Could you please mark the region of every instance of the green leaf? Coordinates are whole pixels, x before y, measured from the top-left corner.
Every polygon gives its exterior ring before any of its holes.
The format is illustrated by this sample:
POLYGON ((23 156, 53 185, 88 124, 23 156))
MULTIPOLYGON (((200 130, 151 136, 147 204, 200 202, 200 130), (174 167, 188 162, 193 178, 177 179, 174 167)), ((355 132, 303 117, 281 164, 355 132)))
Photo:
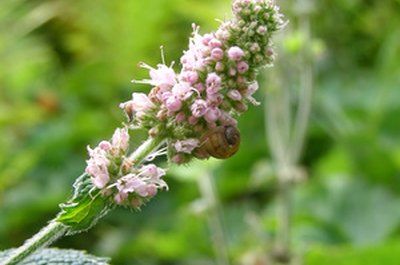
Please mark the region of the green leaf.
MULTIPOLYGON (((66 249, 47 248, 49 249, 43 249, 36 252, 18 264, 23 265, 105 265, 109 264, 109 258, 99 257, 94 256, 81 251, 66 249)), ((14 249, 10 249, 0 252, 0 261, 6 258, 11 254, 14 249)))
POLYGON ((71 199, 66 203, 60 205, 61 211, 56 220, 70 227, 70 228, 67 234, 73 234, 88 230, 90 228, 95 225, 100 218, 107 214, 111 207, 107 200, 101 196, 100 191, 93 186, 89 175, 83 174, 78 178, 74 184, 74 193, 71 199))

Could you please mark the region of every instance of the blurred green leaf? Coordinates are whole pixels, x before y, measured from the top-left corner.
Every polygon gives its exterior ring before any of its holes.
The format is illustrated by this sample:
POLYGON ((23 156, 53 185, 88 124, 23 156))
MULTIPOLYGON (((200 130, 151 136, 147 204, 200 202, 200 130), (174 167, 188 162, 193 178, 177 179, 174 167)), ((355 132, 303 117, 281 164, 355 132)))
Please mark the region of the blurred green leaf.
MULTIPOLYGON (((102 258, 93 256, 82 251, 63 249, 48 248, 48 249, 39 250, 18 264, 25 265, 39 264, 54 265, 107 265, 109 260, 108 258, 102 258)), ((13 249, 0 252, 0 261, 4 258, 8 256, 14 249, 13 249)))
POLYGON ((310 249, 306 256, 305 264, 310 265, 318 265, 322 264, 327 265, 375 265, 377 264, 394 265, 398 264, 400 249, 400 245, 396 243, 394 244, 376 245, 376 246, 365 248, 359 248, 355 249, 350 246, 345 246, 327 247, 321 246, 310 249))

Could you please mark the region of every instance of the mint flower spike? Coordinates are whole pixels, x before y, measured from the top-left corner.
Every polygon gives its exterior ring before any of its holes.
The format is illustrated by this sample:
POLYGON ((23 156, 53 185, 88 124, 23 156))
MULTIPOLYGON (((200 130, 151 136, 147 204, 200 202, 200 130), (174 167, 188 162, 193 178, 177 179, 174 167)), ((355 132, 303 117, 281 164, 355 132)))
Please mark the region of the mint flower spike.
POLYGON ((149 71, 150 79, 132 82, 152 85, 149 94, 133 92, 131 100, 120 104, 128 118, 128 124, 122 128, 117 128, 109 141, 102 141, 94 148, 88 147, 89 157, 84 174, 78 178, 74 184, 74 193, 71 199, 60 206, 61 210, 57 217, 38 233, 13 252, 2 264, 7 265, 18 263, 38 249, 42 248, 66 234, 73 234, 88 230, 114 207, 119 205, 135 209, 139 209, 162 189, 168 189, 167 183, 163 179, 167 171, 149 162, 157 156, 167 153, 169 162, 180 164, 189 162, 193 158, 205 159, 211 156, 218 158, 227 158, 237 151, 238 145, 232 148, 240 139, 236 118, 247 110, 249 104, 256 105, 260 104, 252 97, 258 88, 256 77, 258 68, 271 65, 275 56, 272 46, 272 35, 286 25, 273 0, 234 0, 232 9, 234 16, 231 20, 223 21, 217 31, 201 35, 199 26, 193 24, 193 33, 189 41, 189 46, 180 59, 181 71, 174 71, 174 63, 167 66, 164 61, 155 68, 143 63, 139 65, 149 71), (149 131, 149 138, 129 155, 129 137, 128 131, 132 128, 140 128, 149 131), (219 144, 222 136, 222 145, 228 145, 228 155, 224 154, 220 146, 212 152, 209 150, 219 144))
MULTIPOLYGON (((144 162, 151 160, 156 156, 168 153, 170 162, 179 164, 187 162, 194 157, 204 159, 214 155, 203 148, 209 140, 204 135, 219 127, 237 127, 236 117, 247 110, 247 104, 259 105, 252 96, 257 90, 256 74, 258 68, 272 63, 274 56, 271 37, 274 32, 284 26, 282 16, 273 1, 261 0, 236 0, 233 4, 234 19, 222 22, 217 32, 200 35, 198 26, 193 24, 193 33, 189 41, 189 47, 180 59, 182 68, 178 74, 173 68, 174 63, 166 65, 162 50, 162 63, 155 68, 141 62, 139 66, 149 70, 150 79, 132 82, 153 85, 149 94, 133 92, 131 100, 120 104, 128 118, 128 126, 124 128, 118 128, 110 141, 102 141, 95 149, 88 148, 90 158, 87 162, 86 173, 90 176, 93 186, 92 191, 100 190, 98 194, 107 199, 110 203, 138 209, 161 189, 169 189, 163 178, 166 171, 153 164, 141 165, 141 161, 134 161, 127 153, 129 140, 128 127, 136 127, 147 129, 151 137, 166 139, 168 143, 166 149, 152 151, 144 162)), ((224 157, 219 150, 217 158, 224 157)), ((237 149, 227 154, 232 156, 237 149)), ((213 136, 213 144, 217 136, 213 136)))
POLYGON ((201 146, 205 144, 202 136, 211 130, 221 126, 237 126, 236 117, 247 110, 249 104, 260 105, 253 97, 258 88, 256 77, 258 69, 264 66, 271 65, 275 56, 272 47, 272 34, 283 27, 285 23, 274 1, 264 0, 235 0, 233 4, 234 19, 223 21, 217 31, 201 35, 199 26, 193 24, 193 33, 189 41, 189 46, 180 59, 181 69, 178 73, 173 68, 173 63, 169 66, 165 64, 163 55, 163 63, 154 68, 144 63, 140 63, 141 67, 149 70, 150 79, 132 82, 148 84, 153 86, 149 94, 139 93, 133 93, 131 100, 120 105, 127 115, 132 126, 144 128, 150 131, 153 136, 160 136, 168 139, 168 150, 170 161, 177 164, 189 162, 193 157, 204 159, 210 156, 201 151, 201 146))

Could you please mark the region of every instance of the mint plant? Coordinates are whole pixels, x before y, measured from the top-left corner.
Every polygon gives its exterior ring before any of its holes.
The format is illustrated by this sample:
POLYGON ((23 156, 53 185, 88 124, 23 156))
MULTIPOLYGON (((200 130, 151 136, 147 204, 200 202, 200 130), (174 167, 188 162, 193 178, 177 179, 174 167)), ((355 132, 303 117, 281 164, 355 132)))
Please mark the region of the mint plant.
POLYGON ((236 117, 245 112, 250 104, 260 104, 252 97, 258 88, 256 77, 260 67, 271 65, 275 56, 272 47, 272 35, 286 24, 273 0, 234 0, 233 5, 233 19, 222 22, 217 31, 201 35, 197 25, 193 25, 193 33, 189 41, 189 47, 180 59, 181 68, 179 72, 173 68, 174 63, 167 65, 162 55, 163 61, 154 68, 142 62, 141 67, 149 70, 150 79, 132 81, 136 83, 144 83, 152 86, 150 93, 132 93, 132 99, 119 105, 127 117, 127 122, 120 128, 116 129, 111 139, 102 141, 94 148, 88 147, 89 157, 85 171, 73 184, 74 194, 67 202, 60 205, 61 211, 49 224, 16 250, 8 251, 1 263, 6 265, 17 264, 36 251, 50 244, 64 235, 70 235, 88 230, 113 208, 119 206, 138 210, 161 190, 168 190, 168 185, 164 179, 166 170, 150 162, 157 156, 167 155, 169 163, 184 164, 194 158, 205 159, 210 157, 227 158, 236 152, 240 142, 240 134, 238 130, 236 117), (149 137, 132 153, 129 149, 129 130, 138 128, 148 131, 149 137))

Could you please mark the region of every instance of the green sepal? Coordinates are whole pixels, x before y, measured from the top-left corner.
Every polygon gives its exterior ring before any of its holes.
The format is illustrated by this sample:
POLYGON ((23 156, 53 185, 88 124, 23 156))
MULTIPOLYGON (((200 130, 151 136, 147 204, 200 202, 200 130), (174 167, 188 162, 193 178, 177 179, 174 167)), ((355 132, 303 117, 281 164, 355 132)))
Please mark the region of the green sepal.
POLYGON ((100 194, 100 190, 94 187, 89 175, 83 173, 75 182, 73 186, 74 188, 74 193, 71 199, 67 203, 60 204, 61 212, 57 215, 56 221, 60 222, 69 227, 67 235, 78 233, 88 230, 97 223, 97 221, 111 210, 112 206, 107 199, 100 194))

